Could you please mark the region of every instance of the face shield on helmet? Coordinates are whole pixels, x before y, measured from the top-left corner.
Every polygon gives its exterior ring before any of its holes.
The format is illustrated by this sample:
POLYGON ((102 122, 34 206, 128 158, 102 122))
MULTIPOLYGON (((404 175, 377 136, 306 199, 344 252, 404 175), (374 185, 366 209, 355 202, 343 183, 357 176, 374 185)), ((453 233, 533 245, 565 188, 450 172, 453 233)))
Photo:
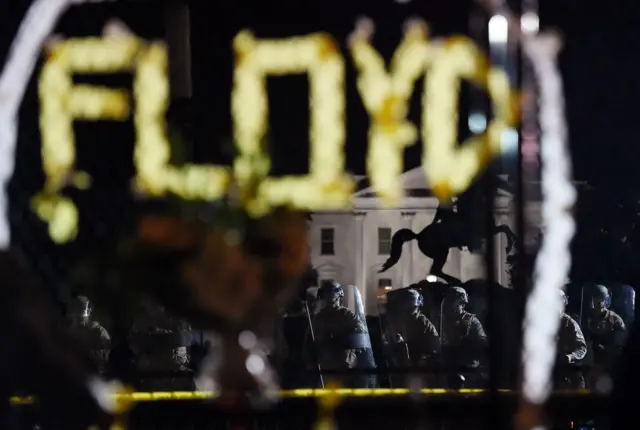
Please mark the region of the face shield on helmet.
POLYGON ((336 305, 340 305, 344 296, 344 287, 335 281, 331 280, 329 281, 323 281, 322 284, 318 290, 318 299, 328 304, 336 305))
POLYGON ((68 317, 73 320, 80 320, 89 318, 91 312, 90 301, 85 297, 81 296, 71 300, 68 305, 67 312, 68 317))
POLYGON ((451 287, 447 292, 445 296, 446 307, 451 311, 458 312, 462 312, 466 307, 468 303, 468 295, 466 291, 461 287, 451 287))
POLYGON ((595 311, 602 311, 609 308, 611 303, 611 299, 609 291, 605 286, 601 285, 595 285, 592 292, 591 297, 591 309, 595 311))
POLYGON ((409 289, 406 291, 407 295, 406 300, 408 308, 409 306, 413 311, 413 309, 417 309, 422 307, 424 302, 423 296, 416 290, 414 289, 409 289))

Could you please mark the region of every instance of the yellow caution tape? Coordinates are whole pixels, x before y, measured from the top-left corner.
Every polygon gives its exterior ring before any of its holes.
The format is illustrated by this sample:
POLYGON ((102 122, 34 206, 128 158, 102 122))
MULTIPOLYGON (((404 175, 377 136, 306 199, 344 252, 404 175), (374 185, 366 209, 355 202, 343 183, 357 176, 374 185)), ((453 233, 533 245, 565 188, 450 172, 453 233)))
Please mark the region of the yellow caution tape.
MULTIPOLYGON (((303 389, 281 390, 280 395, 284 398, 314 398, 330 396, 337 396, 343 398, 382 397, 395 397, 408 395, 413 392, 407 388, 354 389, 340 388, 335 390, 329 389, 303 389)), ((158 401, 170 401, 203 400, 215 398, 213 391, 173 391, 161 392, 136 392, 115 395, 121 402, 140 403, 158 401)), ((420 389, 420 394, 433 396, 450 395, 472 396, 486 394, 490 390, 482 389, 456 389, 434 388, 420 389)), ((36 400, 34 396, 23 397, 15 396, 11 398, 12 405, 24 405, 33 404, 36 400)), ((588 395, 594 393, 589 390, 580 389, 576 390, 555 391, 555 394, 588 395)), ((517 393, 518 391, 502 389, 497 392, 505 394, 517 393)))

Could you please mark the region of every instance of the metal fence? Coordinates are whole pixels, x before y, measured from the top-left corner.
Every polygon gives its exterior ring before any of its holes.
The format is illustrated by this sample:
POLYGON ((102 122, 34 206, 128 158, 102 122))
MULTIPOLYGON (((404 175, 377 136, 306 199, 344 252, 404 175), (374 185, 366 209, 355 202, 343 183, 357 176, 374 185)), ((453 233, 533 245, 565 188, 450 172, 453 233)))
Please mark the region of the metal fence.
MULTIPOLYGON (((485 392, 475 393, 448 393, 424 395, 419 394, 372 397, 351 396, 343 399, 335 410, 327 411, 322 405, 321 397, 288 398, 282 401, 276 408, 262 411, 234 406, 224 406, 206 401, 191 400, 155 401, 139 402, 126 418, 129 429, 176 429, 181 430, 210 429, 245 429, 249 430, 312 429, 328 418, 337 429, 450 429, 473 430, 484 428, 490 412, 489 403, 497 400, 502 423, 496 423, 496 428, 512 426, 518 400, 516 393, 502 393, 490 399, 485 392)), ((547 414, 553 429, 566 430, 583 428, 598 429, 597 424, 606 423, 607 403, 602 397, 592 394, 558 393, 551 397, 547 414)), ((34 404, 14 409, 13 422, 26 429, 38 424, 38 409, 34 404)))

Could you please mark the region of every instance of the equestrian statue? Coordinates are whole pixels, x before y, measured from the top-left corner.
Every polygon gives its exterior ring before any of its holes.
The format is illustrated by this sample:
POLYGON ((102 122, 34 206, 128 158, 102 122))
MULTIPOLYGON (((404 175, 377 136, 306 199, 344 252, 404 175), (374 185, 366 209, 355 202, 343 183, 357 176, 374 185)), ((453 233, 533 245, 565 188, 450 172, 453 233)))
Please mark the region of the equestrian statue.
MULTIPOLYGON (((484 192, 475 184, 468 191, 461 195, 452 203, 439 205, 434 220, 421 231, 416 233, 409 229, 400 229, 392 236, 390 255, 379 272, 380 273, 386 272, 398 262, 401 256, 404 243, 417 240, 419 249, 422 254, 432 259, 433 261, 429 274, 436 276, 451 284, 460 283, 460 279, 442 272, 451 248, 462 249, 466 247, 472 253, 482 252, 485 235, 481 233, 485 230, 484 214, 485 202, 484 192)), ((494 220, 492 231, 488 232, 493 236, 501 233, 505 234, 508 240, 506 250, 509 255, 514 245, 516 236, 507 224, 496 225, 494 220)))

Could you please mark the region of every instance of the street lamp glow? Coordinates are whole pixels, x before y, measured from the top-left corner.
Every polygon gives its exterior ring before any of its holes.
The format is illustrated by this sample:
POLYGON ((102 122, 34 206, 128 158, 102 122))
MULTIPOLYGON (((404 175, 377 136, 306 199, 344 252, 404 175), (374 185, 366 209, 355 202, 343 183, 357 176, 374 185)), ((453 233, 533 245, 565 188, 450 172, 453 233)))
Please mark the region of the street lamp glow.
POLYGON ((515 153, 518 148, 519 136, 517 130, 512 128, 508 128, 502 135, 501 140, 501 152, 504 154, 508 154, 515 153))
POLYGON ((529 34, 536 34, 539 30, 539 16, 535 13, 529 12, 524 14, 521 18, 521 28, 524 33, 529 34))
POLYGON ((468 120, 468 128, 472 133, 479 134, 483 133, 486 129, 487 123, 487 119, 485 115, 481 113, 474 113, 469 115, 468 120))
POLYGON ((508 39, 508 21, 506 17, 502 15, 494 15, 489 22, 489 40, 491 44, 497 43, 498 44, 505 44, 508 39))

